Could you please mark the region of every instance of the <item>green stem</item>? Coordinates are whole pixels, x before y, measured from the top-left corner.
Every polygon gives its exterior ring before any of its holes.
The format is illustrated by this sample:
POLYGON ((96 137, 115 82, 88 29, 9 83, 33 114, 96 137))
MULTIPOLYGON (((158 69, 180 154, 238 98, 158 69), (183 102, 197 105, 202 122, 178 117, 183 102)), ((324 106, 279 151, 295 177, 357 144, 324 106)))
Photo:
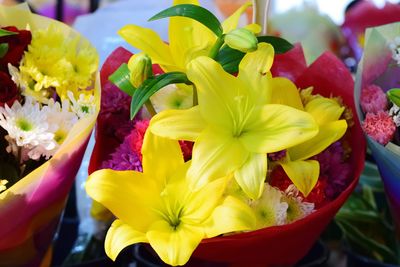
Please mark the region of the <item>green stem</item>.
POLYGON ((154 117, 157 113, 152 104, 150 100, 147 100, 145 103, 145 105, 147 109, 151 116, 152 117, 154 117))
POLYGON ((223 35, 219 37, 218 38, 215 44, 214 45, 211 49, 209 55, 210 58, 215 59, 216 55, 217 56, 220 49, 224 43, 224 35, 223 35))
POLYGON ((193 106, 199 105, 198 104, 198 95, 196 86, 194 84, 192 85, 193 89, 193 106))

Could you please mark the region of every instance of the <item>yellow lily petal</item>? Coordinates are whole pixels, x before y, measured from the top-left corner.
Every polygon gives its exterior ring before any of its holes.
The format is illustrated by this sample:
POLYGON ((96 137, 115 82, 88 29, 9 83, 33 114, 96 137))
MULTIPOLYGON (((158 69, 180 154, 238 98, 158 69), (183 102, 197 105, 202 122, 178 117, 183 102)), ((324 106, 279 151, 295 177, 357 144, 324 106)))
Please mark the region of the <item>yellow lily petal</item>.
POLYGON ((270 103, 275 104, 280 104, 289 106, 300 110, 304 110, 300 95, 298 90, 295 84, 288 79, 282 77, 279 77, 268 80, 268 84, 271 89, 271 96, 270 103))
POLYGON ((142 149, 143 158, 142 162, 143 170, 146 175, 150 176, 156 181, 163 185, 166 183, 166 178, 173 174, 178 167, 184 163, 183 155, 179 144, 177 141, 157 136, 156 136, 150 131, 146 131, 144 138, 142 149))
POLYGON ((246 204, 234 197, 228 196, 221 205, 216 208, 213 213, 212 217, 209 222, 206 232, 206 236, 209 238, 223 234, 232 232, 254 230, 256 223, 256 218, 254 213, 252 209, 246 204))
POLYGON ((196 106, 186 110, 166 110, 159 113, 151 119, 149 128, 151 132, 156 135, 161 136, 172 139, 194 141, 197 139, 201 132, 205 128, 206 124, 201 115, 200 112, 199 106, 196 106))
POLYGON ((160 191, 160 185, 154 180, 142 173, 131 171, 116 171, 108 169, 104 169, 95 172, 90 175, 85 185, 86 191, 91 198, 100 203, 110 210, 115 216, 139 231, 145 232, 149 225, 154 219, 156 215, 148 209, 145 208, 151 205, 155 205, 160 191), (136 214, 141 214, 140 218, 136 214))
POLYGON ((234 124, 233 122, 239 118, 246 117, 252 105, 249 104, 250 100, 248 94, 245 90, 246 86, 238 79, 224 71, 220 64, 213 60, 207 57, 199 57, 189 63, 187 74, 189 79, 197 86, 200 110, 201 113, 206 122, 215 125, 219 125, 227 129, 234 129, 234 124))
POLYGON ((202 133, 197 140, 193 148, 193 153, 192 164, 187 175, 192 182, 195 189, 199 189, 208 182, 227 175, 231 173, 244 164, 249 155, 249 153, 237 139, 230 134, 219 129, 208 127, 202 133))
POLYGON ((347 129, 347 122, 344 120, 334 121, 334 122, 323 125, 319 127, 319 131, 317 135, 311 139, 305 142, 288 149, 288 153, 291 160, 302 160, 307 159, 318 154, 324 150, 333 143, 340 139, 345 133, 347 129))
POLYGON ((199 222, 205 218, 209 217, 213 211, 216 206, 222 201, 222 196, 225 190, 228 178, 224 177, 216 180, 205 185, 202 189, 192 193, 184 212, 186 213, 190 213, 190 218, 196 222, 199 222))
POLYGON ((259 43, 256 51, 246 54, 239 64, 239 71, 238 78, 244 82, 247 86, 250 93, 254 95, 254 98, 263 103, 270 99, 271 92, 271 88, 268 82, 271 78, 269 71, 273 63, 274 55, 274 51, 273 47, 269 44, 265 43, 259 43))
POLYGON ((147 242, 147 239, 144 233, 138 232, 128 225, 124 223, 120 220, 115 220, 112 224, 107 233, 105 240, 105 251, 108 257, 115 261, 120 252, 126 247, 130 245, 142 242, 147 242))
POLYGON ((227 33, 237 28, 238 23, 241 16, 246 10, 248 8, 253 5, 251 1, 248 1, 239 8, 230 16, 222 23, 223 32, 226 33, 227 33))
POLYGON ((135 25, 126 25, 119 30, 118 33, 121 37, 131 45, 136 48, 144 52, 149 55, 152 59, 153 63, 164 65, 170 65, 175 61, 171 55, 168 45, 164 43, 156 32, 150 29, 142 27, 135 25))
POLYGON ((248 150, 257 153, 269 153, 283 150, 303 142, 315 136, 318 132, 318 127, 311 115, 307 113, 287 106, 271 104, 263 106, 260 112, 254 114, 252 119, 244 130, 239 139, 248 150))
MULTIPOLYGON (((186 64, 191 60, 201 55, 207 55, 209 50, 216 39, 216 36, 206 27, 200 23, 192 19, 188 18, 175 16, 170 18, 169 29, 169 38, 171 53, 176 63, 184 69, 186 69, 186 64)), ((175 0, 173 5, 184 4, 190 4, 199 5, 198 1, 186 0, 175 0)))
POLYGON ((249 24, 243 27, 244 28, 249 30, 255 34, 256 34, 256 35, 260 33, 262 29, 260 25, 255 23, 251 23, 253 24, 249 24))
POLYGON ((298 190, 306 197, 311 192, 318 180, 320 168, 318 161, 312 160, 305 161, 292 161, 284 163, 280 163, 286 173, 298 190))
POLYGON ((197 0, 174 0, 173 3, 174 7, 175 5, 186 4, 199 5, 199 1, 197 0))
POLYGON ((237 170, 236 170, 234 175, 237 182, 242 189, 246 194, 246 195, 255 200, 259 198, 262 194, 264 188, 264 184, 267 172, 267 159, 266 154, 254 154, 249 157, 244 165, 237 170))
POLYGON ((150 244, 162 260, 166 263, 173 266, 184 265, 189 259, 195 249, 204 237, 204 233, 203 228, 190 226, 182 223, 176 228, 171 227, 166 221, 158 221, 152 225, 150 230, 146 234, 150 244))
POLYGON ((305 108, 307 112, 311 114, 315 119, 318 124, 321 125, 338 120, 345 109, 345 108, 341 106, 335 101, 331 99, 322 97, 320 98, 316 98, 312 100, 308 103, 307 104, 305 108))

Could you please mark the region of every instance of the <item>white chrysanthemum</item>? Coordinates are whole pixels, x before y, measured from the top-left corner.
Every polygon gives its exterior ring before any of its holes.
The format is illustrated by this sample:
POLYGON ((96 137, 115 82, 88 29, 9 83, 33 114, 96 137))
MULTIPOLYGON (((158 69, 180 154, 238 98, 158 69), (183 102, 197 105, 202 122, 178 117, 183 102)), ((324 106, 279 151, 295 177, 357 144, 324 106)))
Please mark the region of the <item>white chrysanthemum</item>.
POLYGON ((253 209, 255 213, 257 220, 257 229, 268 227, 276 225, 281 225, 285 224, 286 220, 288 205, 286 202, 281 202, 282 197, 283 195, 281 191, 267 184, 266 184, 261 198, 257 200, 251 201, 250 205, 253 209))
POLYGON ((47 118, 48 112, 40 107, 39 103, 34 103, 32 99, 28 97, 25 101, 24 105, 22 105, 16 100, 10 109, 6 104, 4 108, 0 107, 0 126, 4 128, 8 133, 9 138, 15 141, 16 145, 20 147, 31 148, 39 146, 47 150, 53 149, 56 145, 54 138, 54 131, 56 130, 56 126, 48 123, 47 118))
POLYGON ((392 116, 393 120, 397 127, 400 127, 400 108, 395 104, 393 104, 393 105, 389 111, 389 115, 392 116))
POLYGON ((1 192, 7 189, 6 185, 8 182, 9 181, 0 179, 0 192, 1 192))
POLYGON ((399 66, 400 64, 400 37, 396 37, 393 41, 389 42, 389 44, 388 45, 392 52, 392 58, 396 61, 399 66))
POLYGON ((95 99, 93 95, 81 94, 80 94, 78 99, 75 99, 73 92, 69 91, 68 90, 67 95, 70 100, 72 104, 71 108, 74 113, 80 118, 82 118, 95 113, 96 109, 95 103, 95 99))
POLYGON ((44 106, 43 109, 47 111, 48 115, 47 122, 52 125, 56 125, 56 128, 54 132, 54 140, 56 144, 54 148, 49 150, 42 147, 35 147, 27 154, 33 159, 43 156, 47 159, 54 155, 54 154, 66 138, 69 132, 78 120, 77 116, 74 112, 70 111, 70 104, 68 100, 64 100, 62 103, 56 102, 52 99, 50 99, 47 106, 44 106))
POLYGON ((283 199, 283 201, 287 203, 288 205, 287 212, 286 223, 290 223, 305 217, 313 212, 315 207, 314 203, 304 202, 303 201, 302 197, 299 196, 299 192, 295 186, 294 185, 290 185, 286 190, 283 199))

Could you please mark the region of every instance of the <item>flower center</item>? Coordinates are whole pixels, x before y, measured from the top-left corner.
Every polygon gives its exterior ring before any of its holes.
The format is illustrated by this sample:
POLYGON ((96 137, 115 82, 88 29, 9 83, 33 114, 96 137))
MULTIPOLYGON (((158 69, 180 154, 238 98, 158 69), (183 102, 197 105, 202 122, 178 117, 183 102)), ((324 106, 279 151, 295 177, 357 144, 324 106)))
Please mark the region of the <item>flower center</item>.
POLYGON ((67 135, 65 131, 61 130, 57 130, 54 134, 54 140, 59 144, 61 144, 65 139, 67 135))
POLYGON ((84 105, 82 106, 81 107, 81 111, 84 113, 89 113, 89 107, 84 105))
POLYGON ((33 126, 29 121, 24 118, 21 118, 16 121, 17 128, 18 127, 23 131, 28 131, 32 130, 33 126))

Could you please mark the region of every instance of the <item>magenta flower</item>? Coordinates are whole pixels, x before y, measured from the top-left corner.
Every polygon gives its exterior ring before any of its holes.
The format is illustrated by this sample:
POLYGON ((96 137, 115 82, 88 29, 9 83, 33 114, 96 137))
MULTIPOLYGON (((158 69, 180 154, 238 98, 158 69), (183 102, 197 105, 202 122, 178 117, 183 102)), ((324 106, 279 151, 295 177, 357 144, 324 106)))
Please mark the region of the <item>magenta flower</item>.
POLYGON ((386 96, 382 89, 379 86, 372 84, 362 88, 360 102, 362 110, 366 113, 377 113, 377 112, 386 110, 388 105, 388 101, 386 96))
POLYGON ((376 141, 382 145, 386 145, 393 137, 396 130, 396 126, 392 118, 388 113, 380 110, 377 114, 371 113, 367 113, 366 117, 362 125, 362 127, 367 134, 376 141))

